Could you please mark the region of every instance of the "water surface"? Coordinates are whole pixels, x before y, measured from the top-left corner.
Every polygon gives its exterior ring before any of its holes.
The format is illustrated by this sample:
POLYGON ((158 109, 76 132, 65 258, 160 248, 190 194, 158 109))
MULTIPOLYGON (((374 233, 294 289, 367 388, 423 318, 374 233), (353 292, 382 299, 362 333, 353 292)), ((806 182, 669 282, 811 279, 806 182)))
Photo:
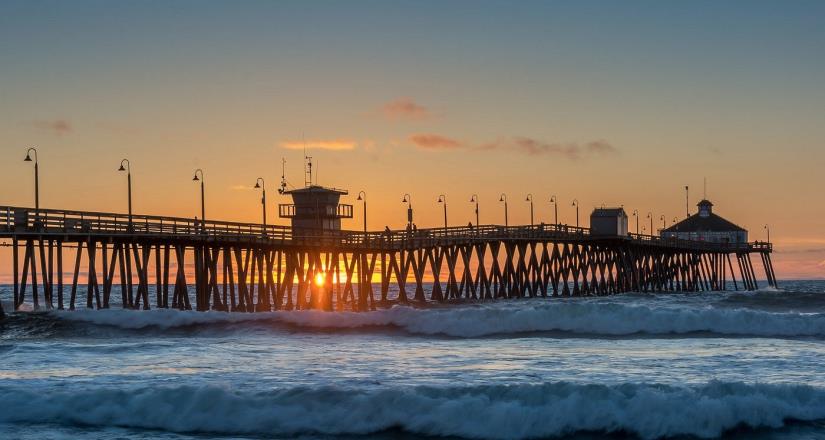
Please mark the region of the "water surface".
MULTIPOLYGON (((603 298, 542 298, 420 308, 398 307, 366 313, 280 312, 261 314, 230 314, 214 312, 91 310, 10 314, 0 328, 0 438, 132 438, 199 439, 368 437, 383 438, 434 436, 473 438, 825 438, 825 282, 784 282, 781 290, 687 294, 629 294, 603 298)), ((3 286, 0 295, 8 304, 10 288, 3 286)))

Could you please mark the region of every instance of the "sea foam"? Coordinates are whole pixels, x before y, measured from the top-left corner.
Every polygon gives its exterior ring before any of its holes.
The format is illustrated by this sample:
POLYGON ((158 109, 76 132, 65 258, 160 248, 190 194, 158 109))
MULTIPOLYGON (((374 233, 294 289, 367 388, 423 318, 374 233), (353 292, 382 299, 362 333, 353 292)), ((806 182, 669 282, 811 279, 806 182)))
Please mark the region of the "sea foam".
POLYGON ((825 336, 825 313, 778 312, 754 309, 704 306, 658 305, 578 300, 550 301, 535 300, 424 309, 398 306, 389 309, 363 313, 343 312, 299 311, 260 313, 254 314, 165 310, 139 311, 113 310, 85 310, 70 312, 54 312, 59 318, 127 329, 163 329, 233 323, 264 327, 283 325, 306 330, 335 329, 361 329, 365 331, 383 328, 399 329, 411 334, 438 335, 467 338, 537 332, 565 332, 577 334, 616 335, 650 334, 655 335, 701 333, 729 335, 776 337, 825 336))
POLYGON ((203 432, 264 435, 329 434, 365 434, 397 429, 420 435, 455 436, 484 439, 505 438, 532 438, 563 435, 583 431, 632 433, 644 438, 690 435, 706 438, 715 437, 738 426, 780 428, 787 420, 810 421, 825 419, 825 390, 807 386, 730 383, 715 382, 689 387, 638 384, 594 385, 557 382, 557 383, 455 387, 411 387, 364 389, 347 389, 330 386, 289 388, 263 391, 240 391, 218 386, 195 386, 118 388, 44 389, 0 386, 0 423, 54 423, 63 425, 108 426, 155 429, 177 432, 203 432))

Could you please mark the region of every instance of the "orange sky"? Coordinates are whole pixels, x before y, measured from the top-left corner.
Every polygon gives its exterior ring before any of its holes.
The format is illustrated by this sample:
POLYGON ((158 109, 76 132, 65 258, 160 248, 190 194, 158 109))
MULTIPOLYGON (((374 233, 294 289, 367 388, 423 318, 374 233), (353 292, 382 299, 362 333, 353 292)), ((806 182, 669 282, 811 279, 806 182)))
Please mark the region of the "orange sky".
MULTIPOLYGON (((777 273, 784 278, 825 278, 825 206, 820 203, 825 159, 825 64, 820 52, 825 34, 809 5, 783 6, 779 12, 761 4, 745 11, 724 5, 673 12, 654 5, 640 6, 633 17, 569 5, 483 5, 471 11, 428 3, 415 8, 355 5, 322 9, 288 3, 227 9, 214 5, 157 12, 134 5, 112 6, 101 11, 84 4, 39 10, 24 2, 11 4, 0 19, 0 205, 33 205, 32 166, 22 161, 27 146, 37 146, 40 154, 42 207, 125 212, 126 179, 116 170, 122 157, 132 160, 135 213, 193 217, 199 214, 197 186, 190 180, 194 169, 205 170, 208 218, 258 222, 260 195, 251 189, 258 176, 266 178, 272 219, 285 199, 276 194, 283 158, 287 159, 287 180, 302 186, 302 149, 305 142, 315 163, 320 184, 348 189, 357 216, 344 227, 360 230, 361 206, 354 200, 359 190, 367 191, 370 229, 404 227, 403 193, 411 193, 418 227, 442 225, 438 194, 447 194, 450 224, 463 225, 474 219, 470 195, 479 194, 482 223, 504 223, 499 194, 508 194, 511 224, 529 222, 528 192, 534 196, 537 221, 553 222, 549 196, 558 195, 561 223, 575 223, 572 199, 581 201, 583 225, 592 207, 618 204, 658 219, 684 216, 684 185, 691 185, 691 210, 699 199, 704 177, 717 213, 751 230, 751 239, 765 239, 764 224, 771 224, 777 273)), ((0 261, 7 261, 6 249, 0 249, 0 261)))

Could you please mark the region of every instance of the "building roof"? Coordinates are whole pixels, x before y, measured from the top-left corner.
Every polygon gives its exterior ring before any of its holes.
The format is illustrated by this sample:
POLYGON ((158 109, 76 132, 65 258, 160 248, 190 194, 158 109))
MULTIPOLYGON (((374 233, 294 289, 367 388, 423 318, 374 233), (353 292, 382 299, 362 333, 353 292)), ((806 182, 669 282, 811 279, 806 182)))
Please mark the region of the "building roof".
POLYGON ((595 208, 590 217, 611 217, 626 216, 624 209, 620 207, 616 208, 595 208))
POLYGON ((727 220, 715 214, 711 213, 704 217, 698 214, 695 214, 684 220, 670 227, 663 230, 663 232, 679 233, 692 232, 747 232, 746 230, 727 220))
POLYGON ((319 193, 335 193, 341 195, 347 195, 349 191, 335 188, 330 188, 317 185, 312 185, 307 187, 289 190, 284 191, 283 194, 288 195, 286 194, 319 193))

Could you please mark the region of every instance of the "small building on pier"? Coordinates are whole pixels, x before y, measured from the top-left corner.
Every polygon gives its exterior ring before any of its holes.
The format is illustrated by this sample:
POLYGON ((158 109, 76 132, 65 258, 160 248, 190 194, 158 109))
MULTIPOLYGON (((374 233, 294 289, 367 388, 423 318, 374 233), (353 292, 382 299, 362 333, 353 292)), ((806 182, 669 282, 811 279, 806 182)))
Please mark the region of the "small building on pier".
POLYGON ((717 243, 725 243, 740 244, 748 242, 748 231, 712 212, 714 204, 705 198, 697 204, 699 212, 661 231, 662 238, 670 238, 717 243))
POLYGON ((317 185, 311 185, 306 187, 298 189, 283 191, 283 194, 292 196, 294 204, 279 204, 279 217, 284 218, 289 218, 294 232, 307 231, 321 232, 341 230, 341 220, 353 217, 353 205, 339 203, 341 196, 349 193, 345 190, 324 187, 317 185))
POLYGON ((622 207, 617 208, 595 208, 590 217, 590 221, 591 235, 598 236, 628 236, 628 216, 622 207))

